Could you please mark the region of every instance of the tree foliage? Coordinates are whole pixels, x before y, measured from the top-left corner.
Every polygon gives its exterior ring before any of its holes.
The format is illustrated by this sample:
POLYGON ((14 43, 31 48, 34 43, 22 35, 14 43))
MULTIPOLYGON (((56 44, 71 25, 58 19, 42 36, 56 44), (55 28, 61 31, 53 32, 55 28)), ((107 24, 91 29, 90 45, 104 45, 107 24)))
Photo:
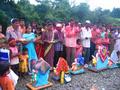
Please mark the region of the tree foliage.
POLYGON ((120 8, 114 8, 112 12, 111 11, 111 16, 115 18, 120 18, 120 8))
POLYGON ((10 19, 14 17, 19 18, 23 18, 28 22, 35 21, 39 23, 42 23, 47 20, 56 21, 68 21, 72 18, 74 18, 78 21, 82 23, 89 19, 92 23, 99 24, 116 24, 120 22, 120 8, 114 8, 112 11, 108 10, 104 10, 101 8, 97 8, 93 11, 92 12, 89 8, 89 5, 86 3, 80 3, 79 5, 75 5, 73 2, 71 6, 70 2, 69 4, 69 0, 35 0, 39 3, 36 5, 30 4, 29 0, 19 0, 16 4, 14 0, 0 0, 0 24, 1 24, 5 27, 10 23, 10 19))

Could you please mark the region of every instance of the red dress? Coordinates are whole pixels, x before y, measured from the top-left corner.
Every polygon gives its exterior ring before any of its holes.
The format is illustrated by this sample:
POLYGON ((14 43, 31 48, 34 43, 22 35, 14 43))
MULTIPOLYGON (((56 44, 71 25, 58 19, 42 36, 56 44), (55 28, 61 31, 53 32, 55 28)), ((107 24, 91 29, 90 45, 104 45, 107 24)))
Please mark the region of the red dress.
POLYGON ((36 36, 36 45, 35 46, 36 52, 38 59, 42 57, 43 59, 44 55, 44 50, 45 52, 42 42, 43 44, 41 37, 43 35, 39 34, 37 35, 36 36))

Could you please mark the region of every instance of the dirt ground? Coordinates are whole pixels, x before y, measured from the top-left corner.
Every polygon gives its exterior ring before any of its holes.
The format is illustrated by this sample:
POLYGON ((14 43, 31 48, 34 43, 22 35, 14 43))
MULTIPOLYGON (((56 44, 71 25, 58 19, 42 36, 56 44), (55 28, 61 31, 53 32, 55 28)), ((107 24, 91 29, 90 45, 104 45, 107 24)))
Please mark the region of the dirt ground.
MULTIPOLYGON (((72 75, 72 81, 69 83, 61 85, 58 81, 55 81, 51 79, 51 75, 50 78, 50 80, 53 84, 53 86, 46 89, 44 90, 92 90, 91 88, 93 87, 97 90, 120 90, 120 68, 115 68, 117 69, 111 69, 99 72, 100 73, 95 73, 90 71, 86 71, 86 73, 78 75, 72 75)), ((25 78, 20 78, 16 87, 16 90, 29 90, 26 87, 26 85, 29 81, 30 83, 30 76, 25 76, 25 78)))

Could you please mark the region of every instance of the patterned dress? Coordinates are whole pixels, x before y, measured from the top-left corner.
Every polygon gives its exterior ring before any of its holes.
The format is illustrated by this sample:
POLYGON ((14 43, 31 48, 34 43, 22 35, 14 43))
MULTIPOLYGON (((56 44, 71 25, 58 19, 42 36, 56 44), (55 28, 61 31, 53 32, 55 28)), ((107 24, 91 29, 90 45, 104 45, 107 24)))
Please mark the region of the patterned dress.
POLYGON ((23 73, 28 72, 28 55, 20 55, 19 59, 20 58, 19 68, 19 71, 23 73))

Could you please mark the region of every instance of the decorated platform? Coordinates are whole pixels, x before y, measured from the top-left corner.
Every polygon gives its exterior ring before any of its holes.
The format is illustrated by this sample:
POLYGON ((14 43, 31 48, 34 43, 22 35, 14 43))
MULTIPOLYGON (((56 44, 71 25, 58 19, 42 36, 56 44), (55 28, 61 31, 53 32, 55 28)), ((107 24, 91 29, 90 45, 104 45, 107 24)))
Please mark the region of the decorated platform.
POLYGON ((36 87, 32 86, 32 85, 31 81, 30 83, 26 84, 27 88, 31 90, 39 90, 47 88, 53 86, 53 83, 49 82, 48 84, 41 86, 36 87))
POLYGON ((75 71, 69 70, 70 73, 74 75, 79 74, 85 73, 85 70, 83 68, 75 71))
POLYGON ((97 61, 95 65, 91 64, 88 66, 88 70, 96 72, 102 71, 108 69, 108 61, 109 61, 107 57, 106 58, 103 62, 99 56, 97 59, 97 61))
POLYGON ((95 56, 91 56, 93 57, 92 62, 92 63, 88 65, 88 70, 95 72, 97 72, 108 69, 109 61, 108 52, 106 48, 107 47, 102 46, 100 47, 99 48, 95 56))
POLYGON ((92 63, 88 66, 88 70, 95 71, 93 72, 98 72, 103 70, 116 68, 120 67, 120 56, 119 58, 120 54, 120 51, 113 50, 113 51, 109 57, 108 55, 108 51, 106 47, 104 46, 100 46, 95 56, 93 56, 92 63))
POLYGON ((107 67, 105 68, 97 69, 97 68, 90 65, 89 65, 87 69, 93 72, 98 72, 103 71, 109 69, 107 67))
POLYGON ((26 85, 30 90, 38 90, 43 89, 49 87, 53 85, 52 83, 48 81, 50 72, 50 66, 46 61, 41 58, 37 61, 36 62, 33 66, 32 75, 31 76, 32 84, 31 82, 26 85))

